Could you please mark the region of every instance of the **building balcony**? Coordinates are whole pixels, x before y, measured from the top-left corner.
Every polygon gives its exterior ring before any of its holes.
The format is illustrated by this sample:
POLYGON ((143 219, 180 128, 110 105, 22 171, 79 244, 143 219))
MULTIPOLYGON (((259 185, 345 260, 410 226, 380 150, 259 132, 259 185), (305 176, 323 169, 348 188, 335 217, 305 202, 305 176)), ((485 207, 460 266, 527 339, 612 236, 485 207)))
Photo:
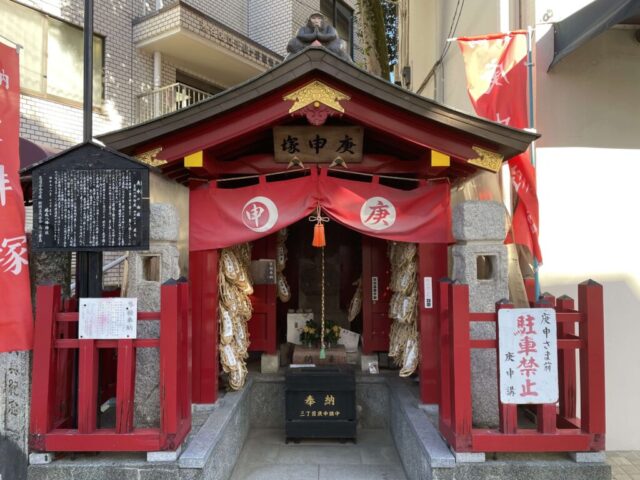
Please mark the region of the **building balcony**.
POLYGON ((211 79, 223 87, 233 86, 257 75, 282 61, 282 57, 241 34, 213 19, 187 4, 178 2, 134 21, 133 34, 134 45, 139 49, 151 53, 155 51, 159 52, 175 66, 211 79))
POLYGON ((145 122, 190 106, 210 98, 213 94, 179 83, 174 83, 137 96, 136 101, 136 123, 145 122))

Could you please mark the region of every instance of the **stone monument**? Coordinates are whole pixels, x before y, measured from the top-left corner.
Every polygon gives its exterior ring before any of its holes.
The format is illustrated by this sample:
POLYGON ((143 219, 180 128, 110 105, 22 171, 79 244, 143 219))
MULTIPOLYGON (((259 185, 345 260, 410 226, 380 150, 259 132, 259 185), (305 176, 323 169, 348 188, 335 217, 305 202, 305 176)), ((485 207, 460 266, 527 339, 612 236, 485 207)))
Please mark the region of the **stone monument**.
MULTIPOLYGON (((457 242, 453 249, 453 280, 469 285, 470 312, 495 312, 495 302, 509 297, 508 282, 508 257, 507 248, 503 243, 506 235, 505 210, 501 203, 488 201, 468 201, 458 204, 453 211, 453 235, 457 242)), ((488 349, 472 350, 472 367, 473 425, 480 427, 496 427, 499 421, 498 402, 497 365, 496 351, 488 349)), ((471 327, 471 339, 496 339, 495 324, 486 322, 472 322, 471 327)))
POLYGON ((290 40, 287 46, 287 53, 294 54, 310 46, 321 46, 327 49, 333 53, 351 62, 351 58, 347 52, 346 47, 346 42, 339 37, 335 28, 327 22, 323 14, 319 13, 314 13, 309 18, 306 25, 300 28, 296 36, 290 40))
MULTIPOLYGON (((179 219, 175 206, 167 204, 150 204, 150 242, 148 251, 129 251, 126 296, 138 298, 138 311, 160 311, 160 289, 163 282, 180 277, 179 256, 177 245, 179 226, 179 219)), ((145 427, 159 427, 160 419, 159 374, 159 350, 154 348, 141 348, 137 350, 134 410, 134 424, 136 428, 145 427)), ((138 338, 158 338, 160 331, 159 320, 139 322, 137 328, 138 338)))

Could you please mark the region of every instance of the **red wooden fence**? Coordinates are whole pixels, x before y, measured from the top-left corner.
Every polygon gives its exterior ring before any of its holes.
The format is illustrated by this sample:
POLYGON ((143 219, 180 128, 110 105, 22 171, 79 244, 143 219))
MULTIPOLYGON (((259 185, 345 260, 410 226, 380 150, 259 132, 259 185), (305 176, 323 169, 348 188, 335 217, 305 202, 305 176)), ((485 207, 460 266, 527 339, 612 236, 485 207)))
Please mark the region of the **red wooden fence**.
POLYGON ((181 444, 191 428, 191 374, 190 367, 191 343, 188 327, 188 285, 171 281, 161 286, 161 312, 138 312, 138 321, 160 320, 160 338, 105 340, 77 339, 78 312, 61 312, 61 286, 39 286, 37 290, 30 431, 30 448, 35 451, 149 451, 174 450, 181 444), (160 367, 159 384, 161 417, 159 428, 135 428, 133 423, 135 383, 136 351, 140 348, 158 348, 160 353, 160 367), (98 428, 99 352, 103 349, 117 349, 116 415, 115 428, 98 428), (72 388, 75 383, 72 373, 77 368, 77 391, 72 388))
MULTIPOLYGON (((535 428, 526 428, 518 425, 518 406, 499 403, 500 419, 498 429, 474 428, 472 422, 471 351, 477 348, 497 349, 497 340, 471 340, 470 335, 470 323, 476 321, 497 323, 497 313, 470 313, 468 285, 440 282, 441 354, 440 431, 453 449, 459 452, 541 452, 564 451, 604 451, 605 433, 604 343, 603 296, 602 286, 590 280, 579 285, 578 296, 579 310, 574 310, 574 300, 565 296, 556 299, 546 294, 535 307, 555 307, 558 330, 559 403, 534 406, 535 428), (577 391, 576 380, 577 376, 576 349, 579 353, 580 392, 577 391), (576 415, 579 397, 581 418, 576 415)), ((496 309, 512 307, 506 304, 496 304, 496 309)))

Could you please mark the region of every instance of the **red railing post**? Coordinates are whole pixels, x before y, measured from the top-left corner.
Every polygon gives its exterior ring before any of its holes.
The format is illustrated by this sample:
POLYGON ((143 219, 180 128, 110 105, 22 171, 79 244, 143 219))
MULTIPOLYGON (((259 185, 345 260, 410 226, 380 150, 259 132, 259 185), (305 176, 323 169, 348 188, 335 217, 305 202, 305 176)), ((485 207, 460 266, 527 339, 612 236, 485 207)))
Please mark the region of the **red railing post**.
POLYGON ((30 421, 30 445, 33 450, 45 451, 44 436, 52 429, 55 387, 57 359, 54 346, 56 329, 55 328, 55 317, 60 308, 61 288, 58 284, 49 286, 38 286, 36 296, 36 313, 34 337, 34 343, 30 421))
MULTIPOLYGON (((559 413, 560 417, 568 419, 575 419, 577 416, 577 397, 576 352, 572 349, 563 349, 558 352, 559 401, 559 413)), ((556 309, 558 314, 565 312, 573 312, 575 307, 573 298, 563 295, 556 300, 556 309)), ((575 322, 559 322, 557 332, 559 340, 576 334, 575 322)))
POLYGON ((181 383, 180 390, 181 395, 180 402, 181 418, 191 423, 192 383, 191 358, 191 337, 189 315, 189 301, 190 301, 188 284, 185 279, 181 279, 178 285, 179 295, 180 317, 179 333, 180 337, 180 369, 179 378, 181 383))
POLYGON ((160 427, 161 433, 166 442, 163 448, 171 449, 178 429, 177 415, 178 411, 178 347, 179 343, 178 332, 178 323, 181 311, 178 302, 179 298, 176 280, 169 280, 161 286, 160 339, 160 400, 161 416, 160 427))
POLYGON ((452 352, 451 361, 451 367, 453 375, 452 410, 452 427, 455 435, 454 450, 462 452, 472 450, 472 404, 471 371, 470 326, 469 303, 469 285, 453 283, 449 292, 449 320, 450 324, 452 352))
POLYGON ((442 280, 439 284, 440 299, 439 314, 439 320, 440 324, 439 329, 440 359, 440 386, 439 409, 439 422, 441 426, 441 431, 445 430, 444 426, 450 426, 451 422, 451 387, 452 383, 451 358, 452 353, 448 305, 449 298, 450 280, 442 280))
MULTIPOLYGON (((499 324, 496 319, 496 352, 498 375, 498 393, 499 415, 499 428, 501 433, 509 434, 513 434, 517 432, 518 424, 517 404, 503 404, 500 400, 500 380, 503 373, 500 369, 500 356, 499 347, 500 343, 499 330, 499 324)), ((495 303, 496 317, 501 309, 511 309, 515 306, 506 299, 495 303)))
POLYGON ((584 342, 584 346, 580 353, 581 413, 581 429, 592 436, 591 450, 603 450, 605 434, 605 388, 603 292, 602 286, 593 280, 589 280, 579 284, 578 291, 579 310, 582 314, 584 319, 579 328, 579 336, 584 342))
POLYGON ((123 339, 118 340, 117 355, 117 375, 116 398, 116 433, 128 433, 132 431, 133 427, 134 399, 135 389, 136 351, 132 339, 123 339))
POLYGON ((92 339, 82 339, 78 341, 79 345, 79 362, 78 385, 78 429, 79 433, 90 433, 94 432, 97 426, 98 394, 98 370, 99 366, 98 355, 98 350, 96 346, 96 341, 92 339))

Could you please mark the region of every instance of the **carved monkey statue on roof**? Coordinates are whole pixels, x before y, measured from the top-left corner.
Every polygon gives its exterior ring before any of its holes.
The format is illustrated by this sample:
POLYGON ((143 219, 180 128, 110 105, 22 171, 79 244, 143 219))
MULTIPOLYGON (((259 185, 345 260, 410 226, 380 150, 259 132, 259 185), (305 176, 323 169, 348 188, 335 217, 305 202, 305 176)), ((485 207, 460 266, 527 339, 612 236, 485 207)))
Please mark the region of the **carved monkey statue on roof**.
POLYGON ((336 29, 326 21, 324 16, 320 13, 314 13, 309 18, 306 25, 300 28, 296 36, 290 40, 287 46, 287 50, 290 54, 294 54, 311 45, 322 46, 341 57, 350 61, 352 60, 346 50, 346 42, 338 37, 336 29))

